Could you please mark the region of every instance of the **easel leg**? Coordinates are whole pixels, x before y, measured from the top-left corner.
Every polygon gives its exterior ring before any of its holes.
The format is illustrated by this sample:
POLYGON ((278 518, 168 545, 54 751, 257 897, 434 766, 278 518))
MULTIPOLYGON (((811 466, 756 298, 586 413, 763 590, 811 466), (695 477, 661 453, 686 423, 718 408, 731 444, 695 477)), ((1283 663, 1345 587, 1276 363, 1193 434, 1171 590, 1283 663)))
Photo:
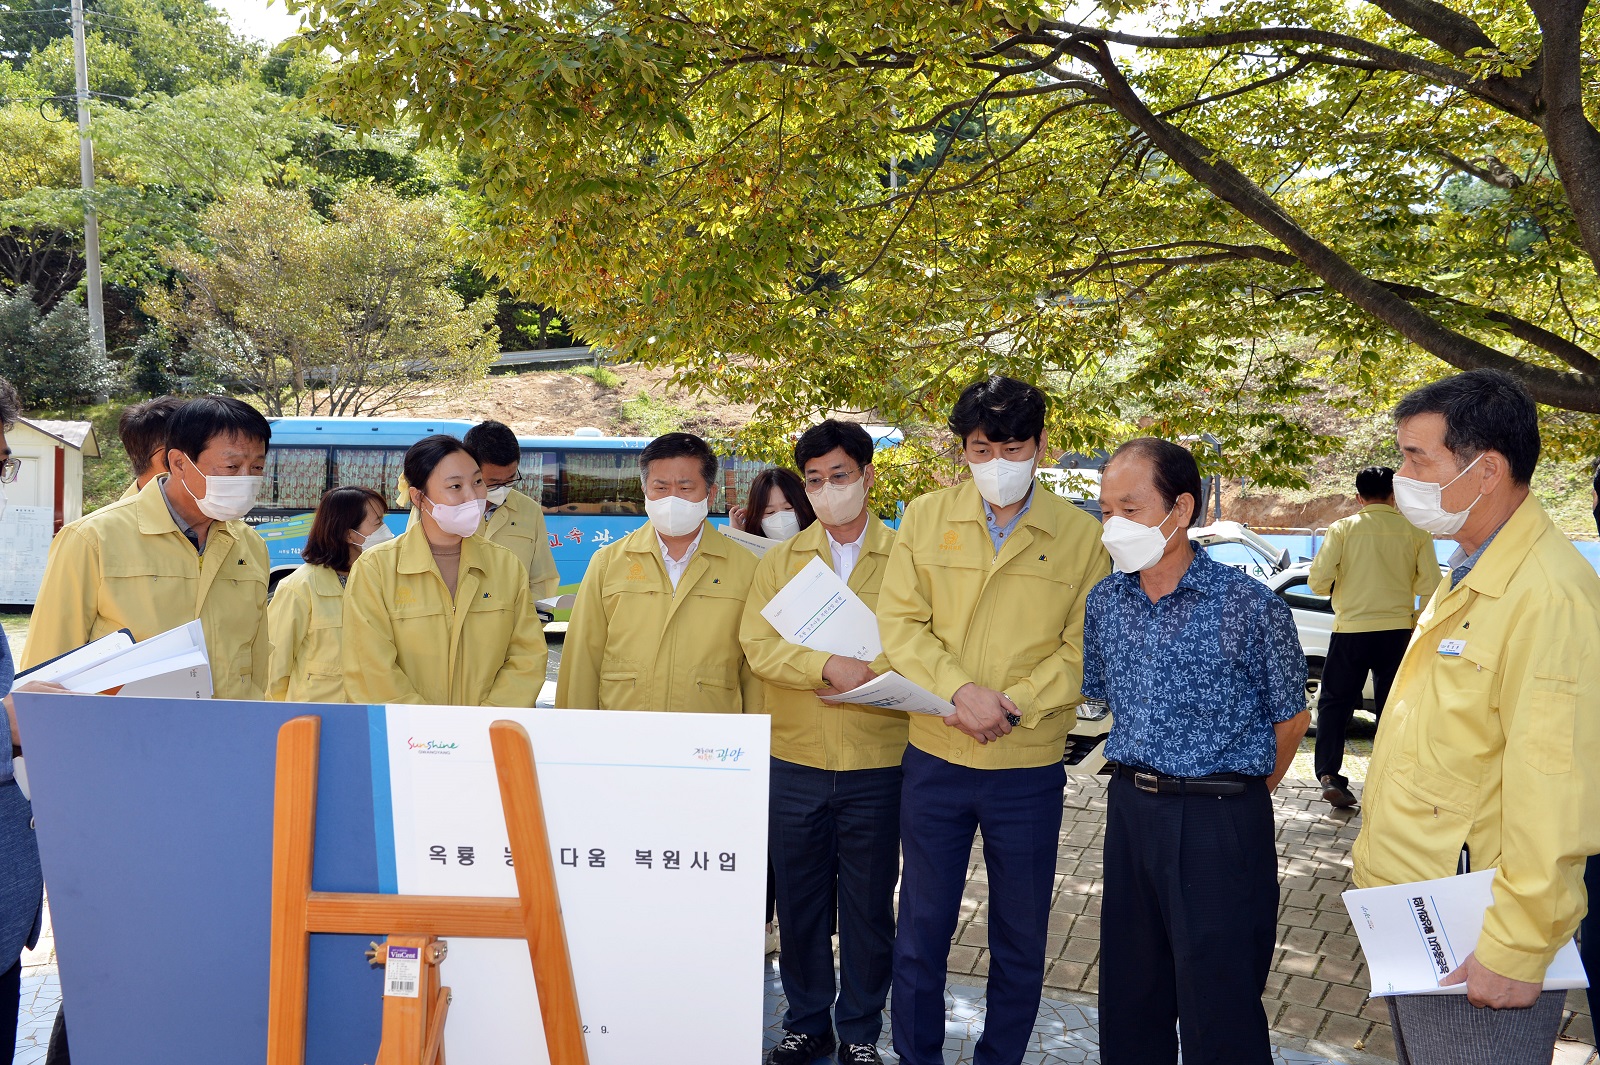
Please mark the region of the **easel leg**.
POLYGON ((303 1065, 305 1051, 309 941, 306 906, 311 889, 321 718, 307 715, 294 718, 281 726, 278 736, 273 837, 273 886, 271 915, 267 1065, 303 1065))
POLYGON ((500 720, 490 725, 491 742, 498 776, 521 907, 551 1063, 555 1065, 588 1065, 570 957, 562 917, 530 737, 524 728, 514 721, 500 720))

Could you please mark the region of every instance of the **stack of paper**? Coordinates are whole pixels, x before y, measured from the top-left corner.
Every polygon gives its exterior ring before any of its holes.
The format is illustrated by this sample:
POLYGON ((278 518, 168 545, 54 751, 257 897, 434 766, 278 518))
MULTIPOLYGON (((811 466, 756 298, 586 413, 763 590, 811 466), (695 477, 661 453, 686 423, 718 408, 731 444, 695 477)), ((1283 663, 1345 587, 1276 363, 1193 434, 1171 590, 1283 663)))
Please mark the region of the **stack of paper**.
POLYGON ((195 621, 136 643, 126 629, 113 633, 18 676, 16 681, 49 681, 80 694, 111 693, 129 696, 180 698, 209 698, 213 695, 212 680, 201 623, 195 621))
MULTIPOLYGON (((875 614, 822 559, 814 558, 781 589, 761 612, 785 640, 808 648, 870 663, 883 652, 875 614)), ((859 704, 943 716, 955 712, 954 706, 891 671, 851 691, 824 697, 824 701, 837 704, 859 704)))
POLYGON ((763 557, 770 548, 779 542, 766 537, 748 533, 730 524, 725 526, 717 527, 720 533, 754 553, 758 558, 763 557))
MULTIPOLYGON (((1440 981, 1460 966, 1475 949, 1482 930, 1485 912, 1492 902, 1493 868, 1488 870, 1423 882, 1345 891, 1342 896, 1366 958, 1374 997, 1410 994, 1466 994, 1466 983, 1441 986, 1440 981)), ((1581 988, 1589 986, 1575 942, 1569 940, 1557 953, 1546 972, 1544 987, 1548 991, 1581 988)))

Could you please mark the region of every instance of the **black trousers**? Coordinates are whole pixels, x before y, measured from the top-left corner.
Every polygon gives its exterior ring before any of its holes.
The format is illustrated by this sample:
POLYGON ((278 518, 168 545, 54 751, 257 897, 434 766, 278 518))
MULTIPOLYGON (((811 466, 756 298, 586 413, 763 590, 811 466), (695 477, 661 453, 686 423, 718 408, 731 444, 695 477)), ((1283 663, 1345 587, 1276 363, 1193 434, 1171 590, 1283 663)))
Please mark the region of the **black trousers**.
POLYGON ((1183 1065, 1272 1065, 1268 1021, 1261 1002, 1273 957, 1279 896, 1273 814, 1264 780, 1253 781, 1243 794, 1221 797, 1146 793, 1119 776, 1110 781, 1104 856, 1099 997, 1101 1052, 1105 1065, 1176 1065, 1181 1038, 1183 1065))
POLYGON ((834 1030, 841 1043, 875 1044, 881 1034, 884 1008, 889 989, 895 928, 894 890, 899 870, 899 822, 902 775, 900 766, 846 771, 823 770, 772 758, 769 815, 770 854, 775 875, 780 942, 779 969, 788 1004, 782 1023, 786 1031, 823 1036, 834 1030), (831 935, 835 920, 839 931, 839 974, 836 982, 831 935))
POLYGON ((1336 632, 1331 634, 1328 654, 1324 665, 1317 711, 1314 771, 1319 780, 1324 776, 1331 776, 1342 786, 1348 786, 1348 780, 1341 772, 1348 724, 1355 709, 1362 705, 1363 691, 1368 674, 1372 675, 1377 713, 1381 712, 1411 637, 1411 629, 1364 632, 1336 632))
POLYGON ((0 974, 0 1065, 12 1065, 19 1017, 21 980, 21 962, 20 957, 11 967, 0 974))

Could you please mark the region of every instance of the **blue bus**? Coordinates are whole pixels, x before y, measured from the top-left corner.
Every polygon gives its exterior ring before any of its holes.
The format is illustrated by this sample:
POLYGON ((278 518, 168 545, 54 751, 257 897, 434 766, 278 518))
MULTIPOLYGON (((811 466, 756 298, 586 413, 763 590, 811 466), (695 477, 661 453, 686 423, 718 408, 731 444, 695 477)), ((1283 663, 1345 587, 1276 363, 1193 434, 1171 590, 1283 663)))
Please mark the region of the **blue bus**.
MULTIPOLYGON (((408 502, 398 495, 404 453, 415 441, 438 432, 460 437, 474 425, 473 421, 384 418, 289 417, 274 419, 264 483, 256 508, 245 518, 267 542, 273 584, 297 567, 316 505, 327 490, 340 486, 368 486, 389 501, 388 524, 398 536, 408 521, 408 502)), ((595 550, 627 535, 645 522, 638 455, 651 438, 605 436, 596 431, 579 430, 573 437, 521 437, 520 490, 541 501, 563 592, 575 591, 595 550)), ((726 518, 729 501, 742 504, 756 475, 770 464, 734 457, 722 459, 718 498, 713 501, 712 516, 726 518)), ((873 427, 880 447, 900 442, 900 432, 873 427)))

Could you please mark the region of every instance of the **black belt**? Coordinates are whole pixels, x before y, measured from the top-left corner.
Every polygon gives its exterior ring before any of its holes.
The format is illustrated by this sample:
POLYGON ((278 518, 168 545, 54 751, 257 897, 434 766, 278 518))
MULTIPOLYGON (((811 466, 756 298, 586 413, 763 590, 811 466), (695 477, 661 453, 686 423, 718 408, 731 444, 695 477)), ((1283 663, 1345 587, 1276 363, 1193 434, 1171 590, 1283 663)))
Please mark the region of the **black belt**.
POLYGON ((1201 777, 1175 777, 1146 768, 1120 764, 1115 767, 1114 774, 1132 782, 1139 790, 1151 793, 1210 796, 1230 796, 1244 793, 1250 784, 1264 778, 1235 773, 1222 773, 1201 777))

